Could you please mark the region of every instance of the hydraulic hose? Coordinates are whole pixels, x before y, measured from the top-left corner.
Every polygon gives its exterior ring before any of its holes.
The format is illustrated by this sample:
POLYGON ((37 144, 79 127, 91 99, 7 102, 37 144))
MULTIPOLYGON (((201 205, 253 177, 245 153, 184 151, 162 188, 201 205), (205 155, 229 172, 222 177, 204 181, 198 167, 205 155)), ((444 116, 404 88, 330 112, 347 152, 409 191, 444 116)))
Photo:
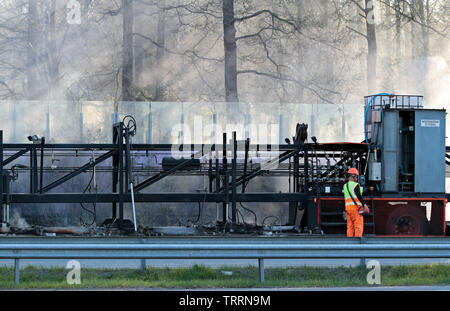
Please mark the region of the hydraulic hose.
MULTIPOLYGON (((367 105, 365 110, 364 119, 364 126, 365 142, 368 143, 367 134, 366 119, 367 121, 367 113, 372 102, 377 96, 391 96, 391 94, 385 93, 381 93, 374 95, 370 100, 367 105)), ((370 150, 370 147, 369 148, 370 150)))

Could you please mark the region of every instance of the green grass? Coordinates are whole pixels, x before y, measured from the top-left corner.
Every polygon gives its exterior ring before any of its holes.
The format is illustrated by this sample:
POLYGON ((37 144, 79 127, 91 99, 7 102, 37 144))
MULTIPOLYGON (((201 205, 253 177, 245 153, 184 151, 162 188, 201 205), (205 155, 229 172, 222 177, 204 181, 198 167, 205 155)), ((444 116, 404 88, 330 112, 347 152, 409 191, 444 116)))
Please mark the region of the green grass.
MULTIPOLYGON (((189 268, 159 268, 147 267, 146 271, 142 272, 138 269, 81 269, 81 285, 71 285, 67 283, 66 276, 69 270, 62 268, 48 268, 28 266, 20 270, 20 285, 14 285, 14 268, 0 267, 0 288, 4 289, 22 288, 20 289, 43 288, 144 288, 148 287, 163 288, 217 288, 290 287, 368 286, 366 277, 369 270, 361 267, 299 267, 265 268, 265 281, 262 285, 258 280, 258 268, 254 266, 242 267, 222 267, 217 269, 196 265, 189 268), (226 275, 221 271, 233 271, 232 275, 226 275)), ((430 265, 386 266, 381 267, 381 286, 406 285, 434 285, 443 284, 450 285, 450 265, 438 264, 430 265)))

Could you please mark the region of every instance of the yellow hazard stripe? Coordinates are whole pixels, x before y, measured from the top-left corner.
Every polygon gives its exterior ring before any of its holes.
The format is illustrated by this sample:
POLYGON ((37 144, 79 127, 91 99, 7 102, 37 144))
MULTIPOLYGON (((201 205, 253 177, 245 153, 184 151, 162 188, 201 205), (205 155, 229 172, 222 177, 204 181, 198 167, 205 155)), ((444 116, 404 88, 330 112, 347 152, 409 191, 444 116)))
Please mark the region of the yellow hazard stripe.
POLYGON ((356 203, 359 205, 356 205, 352 202, 347 202, 346 201, 345 206, 361 206, 363 205, 359 202, 356 203))
MULTIPOLYGON (((354 205, 354 203, 352 199, 350 197, 349 199, 345 199, 345 203, 348 204, 346 203, 350 203, 354 205)), ((363 204, 358 200, 360 199, 354 198, 356 203, 359 204, 363 204)))

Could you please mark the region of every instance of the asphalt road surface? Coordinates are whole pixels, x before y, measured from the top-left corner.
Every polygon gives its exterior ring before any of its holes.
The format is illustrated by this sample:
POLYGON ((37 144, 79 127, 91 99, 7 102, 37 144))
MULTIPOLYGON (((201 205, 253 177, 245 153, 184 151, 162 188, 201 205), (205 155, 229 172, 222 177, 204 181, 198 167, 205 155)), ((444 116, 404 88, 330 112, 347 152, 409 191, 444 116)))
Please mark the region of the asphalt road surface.
MULTIPOLYGON (((190 292, 212 292, 216 291, 235 292, 241 292, 245 291, 250 292, 256 291, 258 292, 297 291, 373 291, 450 291, 450 285, 435 285, 431 286, 384 286, 350 287, 309 287, 287 288, 212 288, 198 288, 194 289, 184 288, 149 288, 145 287, 133 288, 104 288, 72 289, 28 289, 25 291, 87 291, 85 290, 94 291, 121 291, 119 292, 128 291, 167 291, 171 292, 175 291, 190 292)), ((14 291, 14 289, 8 289, 8 291, 14 291)), ((24 289, 20 289, 22 292, 24 289)))

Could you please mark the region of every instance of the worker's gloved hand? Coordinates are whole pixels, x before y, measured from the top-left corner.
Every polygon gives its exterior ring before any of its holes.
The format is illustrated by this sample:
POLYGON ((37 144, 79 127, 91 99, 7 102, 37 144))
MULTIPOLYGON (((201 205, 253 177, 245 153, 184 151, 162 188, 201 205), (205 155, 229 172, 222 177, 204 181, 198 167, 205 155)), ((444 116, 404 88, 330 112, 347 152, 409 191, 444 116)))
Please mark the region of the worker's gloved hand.
POLYGON ((363 214, 370 213, 370 210, 367 204, 366 204, 363 206, 358 207, 358 212, 359 214, 363 214))
POLYGON ((344 221, 347 221, 347 216, 345 210, 343 213, 343 217, 344 221))

